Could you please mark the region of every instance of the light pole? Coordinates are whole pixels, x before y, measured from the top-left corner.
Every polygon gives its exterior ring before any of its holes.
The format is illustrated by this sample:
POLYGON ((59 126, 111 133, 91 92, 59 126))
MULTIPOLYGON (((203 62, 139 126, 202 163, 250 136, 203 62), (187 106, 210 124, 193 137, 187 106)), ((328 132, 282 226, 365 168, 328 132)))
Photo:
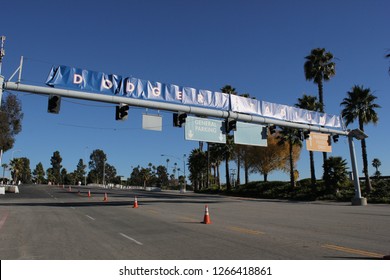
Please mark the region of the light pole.
POLYGON ((358 129, 354 129, 349 132, 348 135, 349 144, 351 160, 353 176, 355 192, 355 196, 352 200, 352 205, 367 205, 367 199, 361 196, 360 182, 359 179, 357 163, 354 144, 353 139, 354 138, 358 140, 362 140, 368 137, 364 132, 358 129))

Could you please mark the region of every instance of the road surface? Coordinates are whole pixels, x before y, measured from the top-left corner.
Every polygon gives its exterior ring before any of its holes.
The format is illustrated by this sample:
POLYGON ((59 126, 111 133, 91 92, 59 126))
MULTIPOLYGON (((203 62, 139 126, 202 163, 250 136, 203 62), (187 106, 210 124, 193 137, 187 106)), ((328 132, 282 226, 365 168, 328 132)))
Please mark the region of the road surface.
POLYGON ((20 193, 0 195, 0 259, 5 260, 31 259, 46 260, 56 259, 61 260, 77 259, 94 260, 125 260, 129 259, 146 260, 159 259, 176 260, 239 259, 297 260, 383 259, 384 255, 390 255, 390 205, 352 206, 348 203, 318 202, 296 202, 273 200, 238 198, 215 195, 205 195, 188 192, 184 194, 173 191, 151 192, 136 190, 127 190, 75 187, 71 189, 44 185, 25 185, 20 187, 20 193), (211 224, 202 224, 206 205, 208 205, 211 224), (137 196, 139 208, 133 208, 134 196, 137 196), (106 192, 108 200, 102 201, 106 192), (88 197, 88 189, 93 196, 88 197))

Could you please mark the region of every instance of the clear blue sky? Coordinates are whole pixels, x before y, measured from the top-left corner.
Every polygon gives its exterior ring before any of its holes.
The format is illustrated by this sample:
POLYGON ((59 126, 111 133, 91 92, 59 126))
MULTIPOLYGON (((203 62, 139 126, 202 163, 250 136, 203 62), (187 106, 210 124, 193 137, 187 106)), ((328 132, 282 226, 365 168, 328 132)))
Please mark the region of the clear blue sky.
MULTIPOLYGON (((369 162, 378 157, 382 163, 380 171, 389 176, 390 154, 388 146, 390 114, 386 113, 389 105, 390 77, 388 73, 389 61, 383 58, 390 48, 390 4, 388 0, 358 1, 262 1, 233 0, 216 1, 206 0, 188 1, 178 0, 156 1, 139 0, 83 1, 26 1, 2 1, 0 19, 0 35, 6 35, 6 56, 3 62, 3 74, 7 79, 17 67, 21 54, 26 57, 23 78, 23 83, 43 85, 52 65, 61 64, 154 81, 216 91, 228 83, 240 93, 248 93, 260 100, 289 105, 293 105, 303 93, 317 95, 317 85, 305 80, 303 69, 304 58, 313 48, 324 47, 336 56, 336 76, 324 85, 324 99, 327 113, 340 114, 340 103, 354 84, 371 88, 383 108, 378 110, 380 124, 366 126, 369 162)), ((41 161, 46 169, 50 167, 50 158, 56 149, 61 153, 64 167, 70 172, 74 170, 80 157, 86 159, 94 149, 103 149, 108 157, 108 162, 116 167, 119 175, 129 176, 132 166, 146 166, 151 161, 154 165, 165 164, 162 153, 180 158, 198 146, 197 142, 185 141, 183 129, 173 128, 171 114, 163 112, 163 133, 141 130, 141 117, 144 109, 131 108, 127 122, 114 121, 114 105, 67 99, 62 99, 60 115, 47 114, 47 97, 18 93, 24 112, 23 131, 17 136, 14 148, 14 157, 30 157, 32 170, 41 161)), ((341 156, 350 161, 347 140, 341 138, 333 148, 332 156, 341 156)), ((301 178, 310 177, 308 151, 303 149, 298 166, 301 178)), ((315 153, 317 177, 321 177, 322 154, 315 153)), ((288 174, 277 172, 269 175, 269 180, 288 180, 288 174)), ((356 142, 359 170, 362 170, 360 144, 356 142)), ((3 162, 7 162, 12 156, 12 150, 5 153, 3 162)), ((181 168, 183 163, 171 157, 170 166, 176 161, 181 168)), ((370 163, 370 175, 375 171, 370 163)))

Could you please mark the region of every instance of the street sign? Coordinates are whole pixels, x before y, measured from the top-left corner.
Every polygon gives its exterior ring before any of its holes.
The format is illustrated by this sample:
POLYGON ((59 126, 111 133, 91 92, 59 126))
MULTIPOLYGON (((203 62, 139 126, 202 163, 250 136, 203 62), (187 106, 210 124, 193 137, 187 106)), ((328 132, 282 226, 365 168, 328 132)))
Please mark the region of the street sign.
POLYGON ((143 114, 142 121, 142 128, 145 130, 151 130, 158 131, 162 131, 162 117, 159 115, 155 115, 143 114))
POLYGON ((216 120, 212 119, 195 117, 188 116, 185 123, 185 140, 201 141, 217 143, 226 143, 226 135, 225 133, 224 122, 220 120, 216 120))
POLYGON ((310 132, 309 137, 306 141, 306 147, 308 151, 330 152, 332 152, 332 147, 330 143, 330 135, 325 133, 320 133, 310 132))
POLYGON ((266 127, 262 125, 242 122, 237 122, 236 124, 237 128, 234 132, 234 142, 235 144, 239 144, 255 146, 259 146, 266 147, 267 145, 267 134, 266 127))

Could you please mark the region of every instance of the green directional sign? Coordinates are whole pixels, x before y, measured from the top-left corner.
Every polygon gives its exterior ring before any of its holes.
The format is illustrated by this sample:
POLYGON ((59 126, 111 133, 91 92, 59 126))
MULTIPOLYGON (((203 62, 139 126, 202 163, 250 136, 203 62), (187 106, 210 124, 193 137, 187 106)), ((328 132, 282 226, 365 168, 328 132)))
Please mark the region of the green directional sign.
POLYGON ((239 144, 257 146, 261 146, 266 147, 267 145, 267 136, 266 127, 262 125, 241 122, 237 122, 236 125, 236 131, 234 131, 234 143, 239 144))
POLYGON ((194 117, 188 116, 185 123, 185 140, 201 141, 217 143, 226 143, 226 137, 225 133, 224 122, 220 120, 209 119, 205 118, 194 117))

